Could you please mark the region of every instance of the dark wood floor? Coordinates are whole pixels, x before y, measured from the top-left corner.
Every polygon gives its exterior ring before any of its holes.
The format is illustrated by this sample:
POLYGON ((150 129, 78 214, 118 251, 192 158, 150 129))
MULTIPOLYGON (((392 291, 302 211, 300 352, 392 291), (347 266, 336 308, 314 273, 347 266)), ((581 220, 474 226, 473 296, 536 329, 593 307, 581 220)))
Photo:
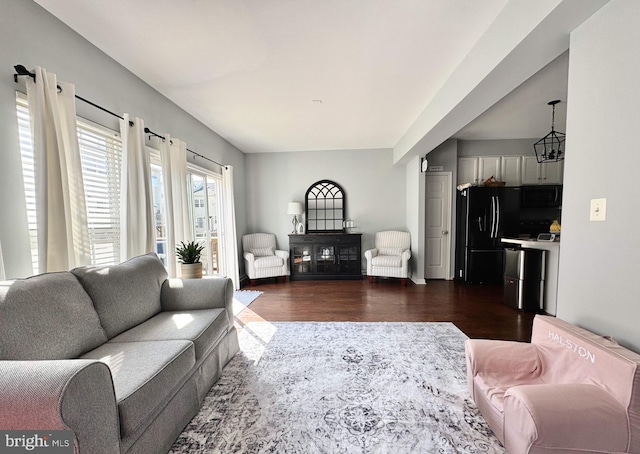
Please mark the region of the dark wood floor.
POLYGON ((415 285, 410 282, 406 287, 401 286, 399 280, 382 280, 372 285, 365 279, 361 281, 301 281, 278 283, 273 280, 258 281, 256 285, 242 288, 245 290, 257 290, 265 292, 235 318, 239 327, 248 322, 255 321, 333 321, 374 322, 382 321, 413 322, 451 321, 470 338, 484 338, 529 341, 531 336, 531 327, 534 314, 522 312, 502 304, 502 285, 468 285, 452 281, 430 281, 425 285, 415 285))

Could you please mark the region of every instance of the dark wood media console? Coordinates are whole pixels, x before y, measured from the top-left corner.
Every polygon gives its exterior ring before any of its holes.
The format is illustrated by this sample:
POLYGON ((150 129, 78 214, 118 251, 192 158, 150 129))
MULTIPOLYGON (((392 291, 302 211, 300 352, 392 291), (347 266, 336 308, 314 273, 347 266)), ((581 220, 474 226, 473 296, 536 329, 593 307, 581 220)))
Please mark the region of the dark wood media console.
POLYGON ((362 278, 361 265, 361 234, 351 233, 312 233, 308 234, 289 234, 291 280, 351 279, 358 280, 362 278))

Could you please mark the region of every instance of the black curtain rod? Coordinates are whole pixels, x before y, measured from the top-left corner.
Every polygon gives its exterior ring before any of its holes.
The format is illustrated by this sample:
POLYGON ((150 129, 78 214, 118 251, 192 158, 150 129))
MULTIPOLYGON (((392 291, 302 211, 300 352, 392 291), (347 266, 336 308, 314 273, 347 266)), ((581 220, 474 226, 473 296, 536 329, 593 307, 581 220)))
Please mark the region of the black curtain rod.
MULTIPOLYGON (((35 81, 36 77, 35 73, 30 72, 24 65, 15 65, 14 68, 16 72, 14 75, 14 82, 17 83, 19 76, 24 76, 31 77, 35 81)), ((75 98, 80 100, 104 112, 123 120, 123 117, 103 107, 76 94, 75 98)), ((197 156, 214 163, 226 169, 226 165, 217 162, 207 157, 193 151, 187 148, 187 151, 197 156)), ((164 137, 150 130, 149 128, 145 127, 144 132, 164 140, 164 137)), ((130 126, 134 125, 133 121, 129 121, 130 126)), ((61 91, 61 87, 59 85, 57 90, 61 91)))
MULTIPOLYGON (((227 169, 227 166, 200 154, 191 150, 187 148, 186 150, 194 155, 214 163, 218 165, 227 169)), ((164 141, 165 137, 158 134, 154 132, 147 127, 145 127, 144 130, 145 133, 158 138, 164 141)))
MULTIPOLYGON (((18 76, 26 76, 31 77, 35 82, 36 75, 28 70, 22 65, 17 65, 13 68, 17 71, 14 75, 14 82, 18 83, 18 76)), ((80 96, 76 94, 75 98, 80 100, 90 105, 111 115, 119 118, 123 120, 125 119, 121 116, 80 96)), ((133 122, 129 121, 129 125, 133 127, 133 122)), ((62 90, 60 86, 57 86, 59 92, 62 90)))

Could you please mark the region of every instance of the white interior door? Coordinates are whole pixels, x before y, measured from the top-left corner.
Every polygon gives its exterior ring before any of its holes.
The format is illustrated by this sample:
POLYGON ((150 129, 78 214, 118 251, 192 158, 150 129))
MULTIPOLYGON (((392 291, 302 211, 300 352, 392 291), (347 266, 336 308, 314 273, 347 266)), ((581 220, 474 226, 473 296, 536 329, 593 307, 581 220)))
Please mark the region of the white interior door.
POLYGON ((451 249, 451 236, 450 232, 451 222, 451 204, 452 176, 451 172, 428 173, 426 183, 426 279, 451 279, 450 271, 451 249))

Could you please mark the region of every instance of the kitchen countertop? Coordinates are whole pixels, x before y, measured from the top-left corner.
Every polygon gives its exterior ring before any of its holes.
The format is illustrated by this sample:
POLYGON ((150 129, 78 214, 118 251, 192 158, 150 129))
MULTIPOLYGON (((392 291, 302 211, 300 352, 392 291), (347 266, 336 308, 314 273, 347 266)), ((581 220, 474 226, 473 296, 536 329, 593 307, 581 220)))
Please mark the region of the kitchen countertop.
POLYGON ((560 243, 559 239, 555 241, 539 241, 535 238, 501 238, 501 242, 506 243, 517 244, 526 247, 541 249, 548 249, 546 250, 556 249, 560 247, 560 243))

